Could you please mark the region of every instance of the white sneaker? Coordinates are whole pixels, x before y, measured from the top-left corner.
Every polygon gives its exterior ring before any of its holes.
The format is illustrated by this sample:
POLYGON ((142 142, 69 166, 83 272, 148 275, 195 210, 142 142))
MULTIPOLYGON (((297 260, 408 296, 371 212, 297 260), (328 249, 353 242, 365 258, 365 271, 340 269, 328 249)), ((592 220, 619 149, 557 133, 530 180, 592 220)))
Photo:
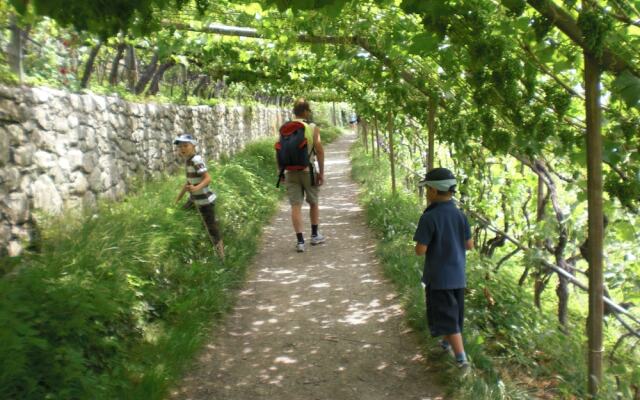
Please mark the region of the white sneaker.
POLYGON ((296 251, 300 253, 305 251, 305 244, 303 243, 298 242, 296 245, 296 251))
POLYGON ((311 239, 311 245, 315 245, 314 246, 318 244, 323 243, 325 242, 325 238, 322 234, 318 233, 316 236, 312 236, 311 239))

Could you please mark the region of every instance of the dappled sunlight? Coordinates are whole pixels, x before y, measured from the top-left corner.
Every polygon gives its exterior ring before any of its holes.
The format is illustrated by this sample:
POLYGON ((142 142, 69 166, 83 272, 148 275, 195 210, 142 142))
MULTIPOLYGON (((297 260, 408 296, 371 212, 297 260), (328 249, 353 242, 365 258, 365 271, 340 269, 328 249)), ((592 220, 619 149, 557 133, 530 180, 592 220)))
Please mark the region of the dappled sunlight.
MULTIPOLYGON (((304 253, 295 253, 288 203, 284 200, 279 214, 271 227, 264 232, 263 245, 245 287, 241 290, 238 302, 216 344, 207 348, 201 367, 206 373, 207 381, 191 382, 198 386, 196 398, 297 400, 302 399, 345 400, 376 399, 432 399, 424 396, 438 391, 423 384, 428 367, 425 360, 417 355, 419 346, 411 330, 406 327, 399 298, 383 276, 375 256, 375 243, 362 218, 362 211, 356 202, 357 187, 348 179, 349 169, 345 149, 341 158, 327 160, 327 185, 321 189, 321 230, 328 239, 323 245, 308 246, 304 253)), ((174 399, 193 398, 186 393, 178 391, 174 393, 174 399)), ((306 204, 302 209, 307 224, 308 208, 306 204)))

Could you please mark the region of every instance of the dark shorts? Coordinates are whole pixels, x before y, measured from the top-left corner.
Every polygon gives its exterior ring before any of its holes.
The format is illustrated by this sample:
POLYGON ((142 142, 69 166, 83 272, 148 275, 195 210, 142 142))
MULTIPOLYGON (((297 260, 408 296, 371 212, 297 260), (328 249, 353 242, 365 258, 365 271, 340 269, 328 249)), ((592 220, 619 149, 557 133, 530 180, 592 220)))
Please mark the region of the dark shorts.
POLYGON ((464 288, 458 289, 452 289, 432 290, 428 284, 425 289, 426 305, 426 315, 430 333, 434 337, 462 333, 463 328, 464 308, 464 288))

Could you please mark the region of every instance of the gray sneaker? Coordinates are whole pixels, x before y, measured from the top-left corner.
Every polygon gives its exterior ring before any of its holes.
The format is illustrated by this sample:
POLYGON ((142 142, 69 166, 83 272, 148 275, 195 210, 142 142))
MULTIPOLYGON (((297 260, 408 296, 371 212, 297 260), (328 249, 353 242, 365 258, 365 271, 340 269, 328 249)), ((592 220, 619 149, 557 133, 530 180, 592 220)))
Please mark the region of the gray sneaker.
POLYGON ((305 251, 305 244, 303 243, 298 242, 296 245, 296 251, 300 253, 305 251))
POLYGON ((459 361, 456 362, 458 368, 462 376, 468 376, 471 370, 471 366, 469 362, 465 360, 461 362, 459 361))
POLYGON ((315 245, 320 244, 325 242, 325 238, 322 234, 318 233, 316 236, 312 236, 311 239, 311 245, 315 245))

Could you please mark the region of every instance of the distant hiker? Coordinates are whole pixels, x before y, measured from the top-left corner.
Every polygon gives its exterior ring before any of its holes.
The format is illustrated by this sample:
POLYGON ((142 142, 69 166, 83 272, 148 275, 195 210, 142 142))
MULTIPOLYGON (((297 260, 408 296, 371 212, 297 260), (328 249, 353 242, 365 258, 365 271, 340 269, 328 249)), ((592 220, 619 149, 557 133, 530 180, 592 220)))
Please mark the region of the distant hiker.
POLYGON ((457 208, 452 199, 456 184, 456 180, 452 172, 445 168, 435 168, 427 173, 424 179, 418 185, 427 188, 426 196, 429 204, 420 219, 413 239, 416 243, 414 252, 419 256, 425 255, 425 260, 422 281, 425 285, 426 315, 431 337, 445 336, 439 343, 444 350, 453 349, 458 366, 465 371, 469 368, 462 337, 464 314, 464 293, 466 285, 465 267, 466 263, 466 250, 472 249, 474 245, 468 221, 465 215, 457 208))
POLYGON ((293 227, 296 234, 296 250, 303 253, 305 249, 305 242, 303 233, 302 204, 305 197, 310 206, 311 233, 311 244, 315 245, 325 242, 325 237, 317 231, 320 219, 318 198, 319 186, 323 185, 324 163, 324 152, 321 140, 319 128, 310 122, 312 113, 308 102, 301 98, 296 101, 293 108, 294 118, 283 125, 280 129, 280 140, 275 144, 279 176, 278 186, 281 182, 285 183, 288 198, 291 205, 291 215, 293 227), (315 166, 317 160, 317 171, 315 166))
POLYGON ((189 134, 182 134, 175 139, 173 143, 177 145, 178 153, 185 161, 186 173, 187 181, 184 185, 175 201, 176 205, 179 202, 186 192, 190 192, 190 200, 196 207, 200 215, 210 239, 214 246, 220 258, 224 261, 224 247, 215 216, 215 204, 216 194, 210 190, 209 185, 211 178, 209 174, 203 157, 197 154, 195 146, 197 142, 195 138, 189 134))

